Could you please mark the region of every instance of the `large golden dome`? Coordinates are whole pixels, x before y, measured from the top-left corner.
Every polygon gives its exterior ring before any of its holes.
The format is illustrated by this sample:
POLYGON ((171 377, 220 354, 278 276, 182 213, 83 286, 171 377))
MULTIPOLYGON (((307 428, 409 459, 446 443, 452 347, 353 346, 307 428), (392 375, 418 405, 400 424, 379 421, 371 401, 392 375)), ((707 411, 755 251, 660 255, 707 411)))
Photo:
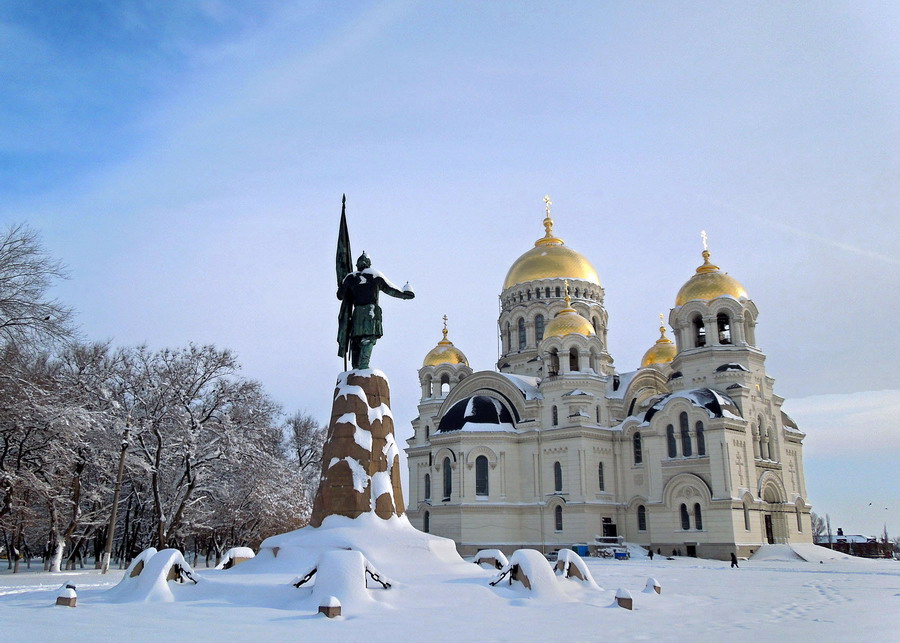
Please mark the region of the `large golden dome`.
POLYGON ((725 273, 720 271, 719 267, 709 261, 710 254, 708 250, 703 250, 704 263, 696 269, 696 273, 682 286, 676 297, 676 306, 681 306, 691 300, 704 300, 708 301, 724 295, 732 296, 737 299, 748 298, 748 294, 742 285, 737 280, 725 273))
POLYGON ((666 330, 664 324, 659 327, 660 333, 660 337, 651 348, 646 351, 641 362, 641 368, 659 364, 665 364, 669 363, 675 358, 677 351, 675 344, 666 336, 666 330))
POLYGON ((466 357, 463 352, 454 346, 447 338, 448 333, 447 324, 447 317, 444 316, 443 338, 426 356, 423 362, 423 367, 432 366, 437 366, 443 364, 460 364, 468 366, 468 362, 466 357))
POLYGON ((544 200, 548 202, 547 215, 544 220, 545 236, 537 240, 534 247, 523 254, 513 263, 506 276, 503 287, 504 290, 518 284, 541 279, 554 278, 564 278, 587 281, 600 286, 599 275, 591 263, 582 255, 564 244, 563 240, 553 236, 553 221, 549 215, 549 199, 544 200))
POLYGON ((568 294, 568 282, 566 282, 566 296, 565 294, 566 307, 557 314, 548 324, 545 329, 544 338, 553 337, 562 337, 572 334, 579 334, 588 337, 596 334, 591 322, 581 315, 569 305, 571 300, 568 294))

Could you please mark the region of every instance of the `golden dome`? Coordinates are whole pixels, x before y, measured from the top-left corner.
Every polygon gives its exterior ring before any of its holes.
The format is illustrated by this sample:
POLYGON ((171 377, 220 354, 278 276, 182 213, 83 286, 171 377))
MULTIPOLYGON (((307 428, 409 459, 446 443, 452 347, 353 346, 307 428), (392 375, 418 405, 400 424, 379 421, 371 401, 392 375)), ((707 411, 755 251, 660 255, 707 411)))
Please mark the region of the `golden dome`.
POLYGON ((468 366, 468 362, 466 357, 463 352, 455 347, 447 338, 448 333, 447 324, 447 317, 445 314, 444 319, 443 338, 426 356, 423 362, 423 367, 445 364, 460 364, 468 366))
POLYGON ((587 259, 579 253, 565 245, 563 241, 553 235, 553 221, 550 217, 549 198, 544 197, 547 204, 546 215, 544 220, 545 236, 535 241, 535 247, 527 251, 516 260, 508 271, 503 286, 504 290, 518 284, 546 278, 564 278, 581 280, 600 285, 600 280, 597 271, 587 259))
POLYGON ((708 301, 724 295, 732 296, 737 299, 748 298, 748 294, 744 288, 737 280, 725 273, 720 271, 719 267, 709 261, 710 253, 705 248, 703 252, 704 263, 696 269, 696 273, 682 286, 676 297, 676 306, 681 306, 692 300, 704 300, 708 301))
POLYGON ((591 322, 579 314, 575 309, 571 308, 570 303, 571 299, 568 293, 568 281, 566 281, 566 296, 565 294, 566 307, 557 314, 548 324, 545 329, 544 338, 553 337, 561 337, 572 334, 580 334, 588 337, 596 334, 591 322))
POLYGON ((666 336, 666 329, 662 322, 662 315, 660 315, 661 320, 660 333, 660 337, 651 348, 646 351, 641 362, 641 368, 657 364, 666 364, 671 362, 676 355, 677 351, 675 344, 666 336))

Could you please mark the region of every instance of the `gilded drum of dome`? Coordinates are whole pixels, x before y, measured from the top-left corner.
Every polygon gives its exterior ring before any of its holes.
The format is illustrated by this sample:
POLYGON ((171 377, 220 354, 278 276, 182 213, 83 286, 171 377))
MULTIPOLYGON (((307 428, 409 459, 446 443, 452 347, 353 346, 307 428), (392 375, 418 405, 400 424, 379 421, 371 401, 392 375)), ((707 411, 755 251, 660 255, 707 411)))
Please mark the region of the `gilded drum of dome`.
POLYGON ((423 362, 423 366, 436 366, 442 364, 460 364, 468 366, 467 358, 460 350, 448 342, 448 344, 441 343, 431 350, 426 356, 423 362))
POLYGON ((597 271, 586 258, 576 251, 562 244, 537 245, 523 254, 514 263, 508 272, 503 285, 504 290, 518 284, 536 280, 551 278, 566 278, 587 281, 600 286, 600 280, 597 271))
POLYGON ((544 338, 551 337, 561 337, 572 334, 578 334, 586 336, 594 336, 596 333, 591 323, 572 309, 566 309, 558 314, 547 326, 544 334, 544 338))
POLYGON ((724 273, 716 271, 714 272, 700 272, 691 277, 678 292, 676 299, 676 306, 681 306, 692 300, 711 300, 724 295, 729 295, 737 299, 748 298, 748 294, 742 285, 734 278, 724 273))
POLYGON ((667 343, 658 342, 647 351, 644 355, 641 362, 641 367, 647 367, 656 364, 664 364, 672 362, 676 355, 677 351, 675 344, 668 340, 667 343))

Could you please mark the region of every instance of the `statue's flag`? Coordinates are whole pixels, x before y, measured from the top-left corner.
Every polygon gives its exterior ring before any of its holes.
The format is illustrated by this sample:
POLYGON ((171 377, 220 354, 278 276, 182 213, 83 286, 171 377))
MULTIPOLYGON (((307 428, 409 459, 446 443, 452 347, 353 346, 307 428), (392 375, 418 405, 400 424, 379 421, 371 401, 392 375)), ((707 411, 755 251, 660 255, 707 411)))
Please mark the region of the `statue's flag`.
MULTIPOLYGON (((337 286, 339 290, 345 277, 353 271, 353 267, 348 228, 346 220, 346 195, 342 196, 342 208, 336 254, 336 268, 337 286)), ((345 370, 346 368, 346 358, 349 342, 349 331, 352 308, 346 300, 341 305, 339 316, 337 341, 339 345, 338 356, 345 358, 345 370)))

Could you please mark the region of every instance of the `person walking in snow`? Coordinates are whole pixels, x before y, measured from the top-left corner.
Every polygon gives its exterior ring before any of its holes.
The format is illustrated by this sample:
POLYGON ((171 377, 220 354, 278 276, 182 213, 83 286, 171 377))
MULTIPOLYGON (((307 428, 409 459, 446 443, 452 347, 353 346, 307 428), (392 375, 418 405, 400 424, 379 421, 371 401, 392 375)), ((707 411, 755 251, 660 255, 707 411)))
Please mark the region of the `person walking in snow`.
POLYGON ((651 561, 653 560, 654 553, 652 549, 650 547, 648 555, 651 561))
POLYGON ((738 561, 738 560, 735 553, 731 551, 731 568, 739 568, 738 561))

